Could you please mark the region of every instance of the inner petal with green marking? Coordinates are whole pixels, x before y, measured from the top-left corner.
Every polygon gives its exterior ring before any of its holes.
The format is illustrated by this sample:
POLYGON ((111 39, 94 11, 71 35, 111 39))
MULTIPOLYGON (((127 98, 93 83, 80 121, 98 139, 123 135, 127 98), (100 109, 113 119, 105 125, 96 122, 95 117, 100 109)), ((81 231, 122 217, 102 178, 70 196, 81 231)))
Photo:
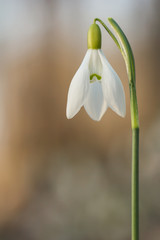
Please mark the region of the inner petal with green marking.
POLYGON ((93 74, 91 74, 90 77, 90 83, 92 83, 96 81, 96 78, 100 83, 101 77, 101 76, 95 73, 93 74))

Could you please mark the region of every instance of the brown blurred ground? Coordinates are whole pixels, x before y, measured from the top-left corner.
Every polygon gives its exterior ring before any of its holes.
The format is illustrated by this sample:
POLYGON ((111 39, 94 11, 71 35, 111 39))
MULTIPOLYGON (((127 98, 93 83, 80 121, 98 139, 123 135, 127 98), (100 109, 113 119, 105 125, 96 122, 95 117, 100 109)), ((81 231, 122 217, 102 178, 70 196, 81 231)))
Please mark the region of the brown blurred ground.
MULTIPOLYGON (((148 1, 149 3, 130 1, 130 14, 122 15, 120 10, 116 12, 116 4, 102 1, 94 1, 92 9, 86 8, 86 4, 90 5, 90 1, 82 2, 66 1, 29 1, 16 1, 3 3, 0 9, 3 13, 4 29, 0 43, 1 54, 0 67, 1 72, 0 87, 1 100, 0 127, 0 239, 13 240, 23 239, 30 240, 53 239, 57 240, 84 239, 100 240, 111 239, 130 239, 130 178, 131 166, 130 162, 131 150, 131 139, 128 86, 126 72, 123 60, 115 46, 104 31, 103 50, 122 80, 125 89, 127 105, 127 117, 123 120, 109 109, 100 123, 93 122, 83 109, 73 120, 67 120, 65 114, 67 93, 70 82, 86 51, 86 35, 89 25, 95 16, 96 12, 100 11, 98 7, 101 3, 102 8, 109 6, 108 14, 112 14, 124 29, 133 47, 136 62, 137 86, 139 106, 141 131, 140 144, 140 191, 140 208, 141 238, 147 240, 158 240, 160 232, 160 193, 159 189, 160 173, 160 144, 159 79, 159 20, 158 1, 148 1), (13 36, 19 36, 18 40, 12 39, 4 30, 12 27, 13 36), (11 24, 5 25, 5 21, 15 22, 15 26, 11 24), (33 28, 34 24, 32 35, 27 29, 33 28), (125 25, 131 23, 132 29, 125 25), (25 18, 23 22, 23 10, 25 18), (59 18, 63 15, 64 19, 59 18)), ((121 1, 124 5, 126 1, 121 1)))

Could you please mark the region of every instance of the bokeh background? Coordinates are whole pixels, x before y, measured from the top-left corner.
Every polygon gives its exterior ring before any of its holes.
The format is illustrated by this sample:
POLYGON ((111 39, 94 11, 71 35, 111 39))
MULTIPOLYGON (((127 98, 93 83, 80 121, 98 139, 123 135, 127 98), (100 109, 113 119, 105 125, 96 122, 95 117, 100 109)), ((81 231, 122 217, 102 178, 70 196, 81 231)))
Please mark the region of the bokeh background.
POLYGON ((159 55, 160 31, 159 0, 25 0, 0 0, 0 240, 104 240, 109 239, 130 240, 130 233, 131 149, 131 137, 128 80, 123 59, 116 46, 107 33, 102 28, 103 40, 102 47, 106 56, 122 80, 126 94, 127 114, 124 120, 109 109, 101 121, 97 122, 92 121, 83 109, 71 120, 66 120, 65 111, 68 88, 73 75, 78 68, 87 50, 87 31, 94 18, 98 17, 107 23, 107 18, 112 17, 118 22, 128 37, 134 52, 136 64, 137 87, 140 121, 140 231, 141 239, 150 240, 160 240, 160 110, 159 106, 160 100, 159 55))

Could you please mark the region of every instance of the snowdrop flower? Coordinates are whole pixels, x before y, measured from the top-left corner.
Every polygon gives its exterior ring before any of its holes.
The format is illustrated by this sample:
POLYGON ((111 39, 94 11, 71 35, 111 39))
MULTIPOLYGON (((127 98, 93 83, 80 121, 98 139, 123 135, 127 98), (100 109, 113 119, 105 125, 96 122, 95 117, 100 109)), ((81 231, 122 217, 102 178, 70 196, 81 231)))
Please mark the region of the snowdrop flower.
POLYGON ((118 76, 109 63, 103 53, 101 49, 101 33, 100 29, 98 25, 94 23, 91 26, 88 32, 88 49, 86 54, 78 70, 74 76, 72 80, 70 85, 68 94, 66 114, 68 119, 72 118, 78 113, 83 105, 89 116, 94 120, 99 121, 102 117, 107 109, 109 107, 119 115, 124 118, 126 111, 124 90, 121 82, 118 76))

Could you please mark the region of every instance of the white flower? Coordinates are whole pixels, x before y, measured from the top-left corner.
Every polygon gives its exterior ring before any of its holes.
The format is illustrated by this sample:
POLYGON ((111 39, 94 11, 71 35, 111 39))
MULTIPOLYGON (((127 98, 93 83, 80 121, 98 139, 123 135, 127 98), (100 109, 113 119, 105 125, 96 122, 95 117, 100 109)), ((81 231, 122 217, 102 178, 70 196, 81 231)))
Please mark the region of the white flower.
POLYGON ((125 100, 125 96, 123 87, 121 82, 118 76, 109 63, 105 57, 101 49, 88 49, 83 61, 81 65, 73 78, 69 88, 66 113, 68 119, 72 118, 78 113, 82 106, 83 106, 90 117, 94 120, 99 121, 102 117, 107 109, 109 107, 119 115, 124 118, 126 111, 125 100))

